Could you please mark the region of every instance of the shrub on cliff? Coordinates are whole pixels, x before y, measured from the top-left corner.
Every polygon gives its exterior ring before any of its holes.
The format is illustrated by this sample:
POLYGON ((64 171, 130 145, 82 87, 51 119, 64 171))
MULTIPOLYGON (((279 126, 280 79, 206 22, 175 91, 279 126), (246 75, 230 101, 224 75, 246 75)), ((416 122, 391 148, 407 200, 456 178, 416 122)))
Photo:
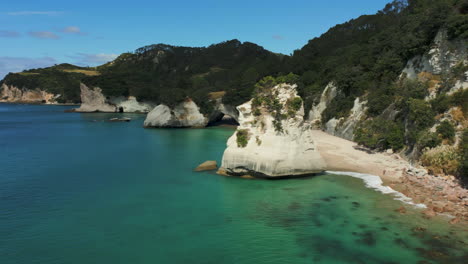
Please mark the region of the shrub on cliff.
POLYGON ((242 129, 238 129, 236 133, 236 140, 238 147, 239 147, 243 148, 247 146, 249 139, 249 137, 248 130, 242 129))
POLYGON ((356 130, 354 140, 359 144, 370 148, 383 150, 391 148, 396 151, 402 149, 404 146, 404 129, 402 125, 396 122, 385 120, 381 118, 374 118, 376 119, 364 121, 356 130))
POLYGON ((455 135, 456 132, 454 126, 448 120, 444 120, 444 121, 440 123, 436 130, 439 136, 440 137, 449 141, 449 142, 453 142, 455 135))
POLYGON ((432 173, 439 174, 457 175, 459 170, 460 162, 460 158, 459 153, 455 147, 446 145, 442 145, 435 148, 430 149, 423 153, 421 157, 421 161, 422 165, 428 168, 432 173))
POLYGON ((436 133, 434 133, 427 131, 422 131, 418 138, 418 142, 417 143, 420 149, 431 148, 433 148, 437 146, 441 143, 441 140, 436 133))

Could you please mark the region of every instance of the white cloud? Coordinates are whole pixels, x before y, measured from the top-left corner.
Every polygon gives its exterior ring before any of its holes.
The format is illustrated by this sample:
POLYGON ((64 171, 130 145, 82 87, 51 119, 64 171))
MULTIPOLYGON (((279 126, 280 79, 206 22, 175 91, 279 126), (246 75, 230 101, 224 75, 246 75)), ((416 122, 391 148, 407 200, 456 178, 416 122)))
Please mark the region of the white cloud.
POLYGON ((0 56, 0 77, 2 80, 4 76, 10 72, 20 72, 26 69, 39 68, 52 66, 58 62, 55 59, 51 57, 34 58, 20 57, 16 57, 0 56))
POLYGON ((15 12, 7 12, 6 14, 11 16, 15 16, 32 15, 46 15, 50 16, 63 14, 63 12, 57 11, 17 11, 15 12))
POLYGON ((33 37, 41 39, 59 39, 60 37, 54 33, 49 31, 32 31, 34 32, 29 32, 28 34, 33 37))
POLYGON ((69 57, 73 58, 78 61, 75 63, 85 66, 91 66, 100 65, 108 62, 113 60, 118 57, 118 54, 106 54, 102 53, 96 54, 79 53, 75 56, 71 56, 69 57))
POLYGON ((63 29, 59 31, 63 33, 64 33, 80 35, 86 35, 86 33, 81 31, 81 29, 79 27, 75 26, 69 26, 64 28, 63 29))
POLYGON ((0 30, 0 38, 15 38, 20 37, 20 33, 15 31, 4 30, 0 30))
POLYGON ((285 38, 283 36, 279 35, 273 35, 272 38, 276 40, 282 40, 285 38))

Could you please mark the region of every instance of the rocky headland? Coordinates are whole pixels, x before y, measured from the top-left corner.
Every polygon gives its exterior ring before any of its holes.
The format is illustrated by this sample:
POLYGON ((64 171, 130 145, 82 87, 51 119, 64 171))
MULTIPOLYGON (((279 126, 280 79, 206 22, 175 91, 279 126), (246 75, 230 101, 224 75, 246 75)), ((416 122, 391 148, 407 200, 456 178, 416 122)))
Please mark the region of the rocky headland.
POLYGON ((57 99, 61 96, 52 94, 40 89, 21 89, 12 85, 8 85, 4 83, 0 88, 0 102, 7 103, 14 103, 37 104, 57 104, 57 99))
POLYGON ((234 135, 229 138, 223 157, 219 174, 242 176, 248 175, 256 177, 275 178, 308 175, 325 171, 325 163, 317 149, 310 127, 310 123, 304 120, 304 110, 301 98, 297 94, 296 85, 280 84, 272 88, 259 91, 254 99, 237 107, 239 111, 239 125, 234 135))
POLYGON ((89 87, 81 82, 80 86, 81 106, 73 111, 78 112, 116 112, 127 113, 131 112, 136 113, 147 113, 151 111, 155 106, 155 105, 149 102, 139 102, 135 97, 131 96, 125 97, 121 96, 115 97, 107 97, 103 94, 101 89, 98 87, 89 87))

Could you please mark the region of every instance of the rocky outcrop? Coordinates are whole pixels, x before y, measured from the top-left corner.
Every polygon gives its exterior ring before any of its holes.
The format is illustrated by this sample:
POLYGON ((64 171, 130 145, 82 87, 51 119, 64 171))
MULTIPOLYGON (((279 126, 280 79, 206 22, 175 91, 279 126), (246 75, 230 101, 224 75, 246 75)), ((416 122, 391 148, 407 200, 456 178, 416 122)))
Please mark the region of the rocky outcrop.
POLYGON ((365 114, 367 109, 366 105, 366 101, 361 101, 359 97, 355 99, 354 104, 349 116, 345 118, 346 117, 338 118, 340 119, 333 118, 326 123, 325 128, 326 132, 333 135, 350 140, 352 140, 354 136, 354 130, 359 121, 365 118, 365 114))
POLYGON ((206 171, 215 170, 217 169, 217 162, 215 161, 205 161, 194 169, 194 171, 198 172, 202 171, 206 171))
POLYGON ((322 118, 322 114, 330 103, 336 96, 338 91, 336 85, 332 82, 330 82, 325 88, 322 93, 319 103, 313 106, 309 113, 309 119, 313 124, 320 125, 322 118))
POLYGON ((420 73, 425 72, 437 75, 449 72, 456 65, 461 62, 468 63, 467 59, 468 57, 468 52, 466 48, 466 41, 461 40, 449 41, 448 39, 446 30, 440 30, 434 40, 431 48, 427 53, 415 57, 409 60, 403 72, 409 79, 416 79, 420 73))
POLYGON ((145 113, 150 112, 153 108, 155 104, 138 102, 135 97, 131 96, 127 98, 121 96, 119 97, 107 97, 103 94, 101 89, 99 87, 91 88, 82 83, 80 84, 81 96, 81 106, 74 111, 79 112, 138 112, 145 113))
POLYGON ((199 108, 192 100, 188 99, 187 100, 179 104, 173 109, 163 104, 158 105, 150 112, 148 114, 144 122, 144 127, 179 127, 183 128, 190 127, 204 127, 208 124, 208 119, 204 115, 200 113, 199 108))
POLYGON ((8 85, 4 83, 1 87, 0 98, 0 102, 16 103, 47 104, 57 104, 56 100, 61 96, 59 95, 55 95, 39 89, 21 89, 12 85, 8 85))
POLYGON ((222 103, 222 98, 218 98, 214 100, 215 105, 215 109, 209 116, 209 124, 212 124, 220 121, 224 119, 232 119, 236 124, 238 121, 239 113, 236 108, 236 107, 222 103))
POLYGON ((254 103, 254 99, 237 107, 239 111, 239 126, 233 136, 230 137, 227 143, 227 148, 224 153, 220 173, 239 176, 248 175, 259 177, 268 177, 272 178, 279 177, 297 176, 311 174, 323 171, 325 167, 325 163, 317 149, 312 136, 310 123, 304 120, 304 108, 296 90, 296 86, 281 84, 267 90, 270 95, 262 95, 273 99, 259 105, 254 103), (272 107, 278 110, 271 111, 272 107))

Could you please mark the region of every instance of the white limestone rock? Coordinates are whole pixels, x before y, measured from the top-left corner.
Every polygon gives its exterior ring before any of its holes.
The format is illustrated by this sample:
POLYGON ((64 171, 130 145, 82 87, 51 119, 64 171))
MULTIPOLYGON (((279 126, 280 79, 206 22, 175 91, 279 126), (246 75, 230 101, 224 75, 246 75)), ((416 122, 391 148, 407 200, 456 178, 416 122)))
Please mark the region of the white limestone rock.
POLYGON ((229 138, 223 157, 220 171, 229 175, 250 175, 260 177, 284 177, 306 175, 321 172, 325 169, 325 163, 318 151, 312 136, 310 123, 304 120, 304 110, 302 102, 299 111, 292 110, 287 103, 298 96, 295 85, 280 84, 271 89, 271 93, 275 95, 282 107, 281 115, 286 116, 280 121, 284 131, 276 131, 274 123, 274 118, 264 105, 258 107, 259 110, 252 109, 252 100, 237 107, 239 111, 239 126, 233 136, 229 138), (237 140, 237 133, 246 133, 248 137, 246 147, 239 146, 237 140), (260 111, 261 115, 255 116, 253 111, 260 111))
POLYGON ((206 117, 201 114, 198 107, 192 100, 189 99, 179 104, 173 109, 172 109, 165 105, 161 104, 157 106, 150 112, 148 114, 144 122, 144 127, 205 127, 208 121, 206 117))
POLYGON ((79 112, 116 112, 116 106, 111 104, 107 103, 106 97, 103 95, 102 90, 98 87, 93 88, 88 88, 85 84, 81 83, 80 85, 81 95, 81 106, 74 111, 79 112))
POLYGON ((0 102, 17 103, 21 103, 44 104, 57 104, 56 100, 60 97, 60 95, 56 95, 47 92, 40 89, 21 89, 12 85, 8 85, 4 83, 1 87, 0 92, 0 102))
POLYGON ((332 82, 330 82, 325 88, 322 93, 319 104, 313 106, 309 113, 309 120, 313 123, 320 123, 322 118, 322 114, 333 99, 336 97, 337 93, 337 89, 336 85, 332 82))
POLYGON ((124 97, 120 97, 112 98, 108 101, 117 107, 117 111, 121 112, 130 113, 147 113, 151 111, 155 106, 155 104, 148 102, 138 102, 135 96, 130 96, 126 98, 124 97))
POLYGON ((328 121, 325 125, 326 133, 350 140, 353 140, 354 134, 354 130, 358 122, 365 118, 367 109, 366 105, 367 101, 361 101, 359 97, 355 99, 354 104, 349 116, 345 118, 343 117, 339 119, 333 118, 328 121))
POLYGON ((412 79, 416 79, 420 73, 425 72, 437 75, 449 72, 456 65, 461 62, 468 63, 468 52, 466 48, 466 41, 462 40, 453 40, 449 41, 448 39, 446 30, 440 30, 437 34, 433 42, 430 50, 425 54, 416 56, 408 61, 408 62, 402 73, 406 75, 407 78, 412 79))
POLYGON ((119 97, 112 97, 106 98, 102 91, 99 87, 91 88, 87 87, 85 84, 81 83, 80 85, 81 95, 81 106, 74 111, 79 112, 108 112, 143 113, 148 113, 154 108, 155 104, 144 102, 138 102, 136 98, 132 96, 126 97, 121 96, 119 97))

